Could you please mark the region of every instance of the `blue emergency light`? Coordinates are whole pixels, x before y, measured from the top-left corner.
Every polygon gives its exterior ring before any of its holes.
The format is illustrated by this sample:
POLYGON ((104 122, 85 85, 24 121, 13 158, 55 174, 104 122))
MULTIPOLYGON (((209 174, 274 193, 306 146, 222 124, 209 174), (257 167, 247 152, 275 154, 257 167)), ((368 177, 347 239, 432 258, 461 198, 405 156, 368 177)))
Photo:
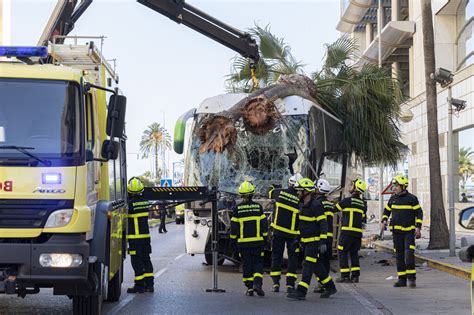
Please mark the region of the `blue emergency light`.
POLYGON ((9 57, 39 57, 44 58, 48 56, 48 50, 46 46, 0 46, 0 56, 9 57))

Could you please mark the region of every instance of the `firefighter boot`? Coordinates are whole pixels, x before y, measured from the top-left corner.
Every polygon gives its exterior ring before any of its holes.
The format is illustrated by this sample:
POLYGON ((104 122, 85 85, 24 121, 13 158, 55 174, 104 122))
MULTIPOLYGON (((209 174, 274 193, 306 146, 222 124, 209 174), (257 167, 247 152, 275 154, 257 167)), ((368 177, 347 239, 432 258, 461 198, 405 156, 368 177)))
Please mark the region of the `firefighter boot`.
POLYGON ((291 285, 287 285, 287 293, 292 293, 296 291, 295 287, 291 285))
POLYGON ((320 296, 320 298, 328 298, 332 295, 338 292, 333 281, 331 281, 325 285, 324 290, 320 296))
POLYGON ((275 283, 274 285, 273 283, 272 292, 279 292, 280 288, 280 285, 278 283, 275 283))
POLYGON ((260 284, 255 284, 253 288, 253 291, 257 293, 257 295, 262 297, 266 295, 265 294, 262 288, 262 285, 260 284))
POLYGON ((254 290, 252 288, 248 288, 245 294, 247 296, 254 296, 254 290))
POLYGON ((314 293, 323 293, 325 289, 323 285, 319 284, 314 288, 313 294, 314 293))
POLYGON ((150 293, 154 293, 154 286, 146 286, 144 290, 146 292, 150 293))
POLYGON ((405 287, 407 286, 407 282, 406 279, 397 279, 399 280, 395 283, 394 284, 393 286, 396 287, 405 287))
POLYGON ((351 279, 348 277, 339 277, 341 278, 337 278, 336 281, 336 282, 341 283, 352 283, 351 279))
POLYGON ((414 279, 408 279, 408 287, 411 288, 416 288, 416 280, 414 279))
POLYGON ((307 294, 299 290, 293 290, 293 292, 289 292, 287 295, 287 298, 291 299, 300 300, 305 300, 307 294))
POLYGON ((127 289, 127 293, 133 293, 131 294, 139 293, 143 293, 145 292, 145 288, 143 286, 139 286, 135 285, 132 287, 127 289))
POLYGON ((359 283, 359 277, 357 276, 352 276, 354 277, 350 277, 352 278, 350 279, 352 283, 359 283))

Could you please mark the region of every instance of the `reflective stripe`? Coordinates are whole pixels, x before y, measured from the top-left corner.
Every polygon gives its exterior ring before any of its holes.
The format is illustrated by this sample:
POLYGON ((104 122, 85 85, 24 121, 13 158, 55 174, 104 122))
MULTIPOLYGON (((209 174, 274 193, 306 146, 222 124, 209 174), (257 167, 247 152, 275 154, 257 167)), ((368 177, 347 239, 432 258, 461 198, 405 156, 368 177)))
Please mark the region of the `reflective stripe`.
POLYGON ((338 245, 337 248, 337 249, 342 251, 343 249, 344 251, 344 247, 342 245, 338 245))
POLYGON ((304 243, 319 241, 320 239, 320 237, 310 237, 308 238, 301 238, 301 242, 304 243))
POLYGON ((257 277, 263 278, 263 275, 260 273, 254 273, 254 278, 257 277))
POLYGON ((248 278, 243 278, 243 282, 249 281, 253 281, 254 279, 254 277, 250 277, 248 278))
POLYGON ((417 249, 416 248, 416 246, 414 245, 410 245, 409 248, 413 250, 417 249))
POLYGON ((144 277, 149 278, 147 277, 152 277, 153 278, 154 277, 154 273, 144 273, 144 277))
POLYGON ((342 211, 342 209, 340 205, 338 204, 340 203, 336 204, 336 208, 340 211, 342 211))
POLYGON ((270 271, 270 276, 280 276, 281 275, 281 271, 272 271, 271 273, 270 271))
POLYGON ((264 252, 262 251, 260 256, 263 257, 264 257, 264 252))
POLYGON ((298 285, 299 285, 306 288, 307 290, 309 288, 309 284, 305 283, 307 282, 300 281, 298 285))
POLYGON ((134 224, 134 233, 135 237, 136 235, 140 235, 138 220, 138 218, 136 217, 133 218, 134 224))
POLYGON ((399 205, 393 204, 392 207, 392 209, 410 210, 412 210, 415 208, 411 205, 399 205))
POLYGON ((409 270, 411 269, 407 269, 406 272, 407 275, 414 274, 416 274, 416 270, 415 269, 409 270))
POLYGON ((140 234, 136 235, 127 235, 127 239, 137 239, 150 238, 150 234, 140 234))
POLYGON ((387 221, 389 217, 387 215, 383 215, 382 218, 383 219, 387 219, 387 221))
POLYGON ((264 236, 264 237, 269 235, 267 234, 269 233, 265 232, 261 234, 264 236))
POLYGON ((333 237, 333 233, 332 232, 328 232, 327 235, 329 237, 333 237))
POLYGON ((136 202, 132 203, 132 206, 149 205, 149 202, 147 201, 143 201, 139 202, 136 202))
POLYGON ((272 227, 275 229, 276 229, 280 231, 285 232, 289 234, 293 234, 295 235, 299 234, 299 231, 292 230, 279 226, 274 223, 272 223, 271 226, 272 227))
POLYGON ((317 221, 326 220, 327 219, 326 215, 321 215, 316 218, 317 221))
POLYGON ((134 280, 137 281, 143 280, 145 276, 143 274, 139 276, 135 276, 134 280))
POLYGON ((317 218, 313 217, 303 216, 304 215, 299 215, 299 219, 303 221, 314 222, 312 221, 317 221, 317 218))
POLYGON ((330 211, 326 211, 325 214, 326 216, 330 216, 333 217, 334 215, 334 213, 330 211))
POLYGON ((366 213, 362 210, 357 208, 345 208, 344 207, 343 212, 355 212, 363 214, 366 213))
POLYGON ((297 274, 293 273, 291 273, 287 272, 286 275, 286 277, 292 277, 297 278, 297 274))
POLYGON ((395 230, 408 231, 414 230, 416 227, 413 225, 409 227, 404 227, 397 225, 395 226, 394 227, 395 230))
POLYGON ((317 262, 317 258, 309 257, 311 256, 306 256, 305 259, 306 260, 310 262, 316 263, 317 262))
POLYGON ((239 222, 239 218, 233 217, 231 219, 232 222, 237 222, 238 223, 239 222))
POLYGON ((136 251, 134 250, 130 250, 128 251, 129 255, 136 255, 136 251))
POLYGON ((397 275, 400 276, 406 276, 406 271, 402 271, 404 272, 397 272, 397 275))
POLYGON ((421 219, 416 219, 416 223, 418 223, 422 224, 423 222, 423 220, 421 219))
POLYGON ((422 207, 418 204, 414 206, 413 205, 413 210, 416 210, 421 208, 422 207))
POLYGON ((236 239, 237 237, 237 235, 232 235, 231 233, 230 238, 232 239, 236 239))
POLYGON ((391 211, 391 209, 388 204, 384 206, 386 207, 384 208, 388 211, 391 211))
POLYGON ((300 252, 300 248, 297 248, 295 251, 295 253, 299 253, 300 252))
POLYGON ((144 217, 148 217, 149 213, 147 212, 140 212, 142 213, 130 214, 129 213, 128 218, 135 218, 144 217))
POLYGON ((362 229, 351 227, 341 227, 341 230, 346 230, 350 231, 361 232, 362 234, 362 229))
POLYGON ((264 240, 263 237, 254 237, 244 238, 242 237, 238 239, 238 243, 253 242, 259 241, 263 241, 264 240))
POLYGON ((327 234, 321 234, 320 237, 320 239, 327 239, 327 234))
POLYGON ((360 267, 353 267, 349 269, 351 269, 351 271, 360 271, 361 270, 360 267))
POLYGON ((350 272, 350 268, 341 268, 340 271, 342 273, 346 273, 350 272))
POLYGON ((320 284, 325 284, 331 281, 333 279, 329 276, 320 282, 322 283, 320 284))

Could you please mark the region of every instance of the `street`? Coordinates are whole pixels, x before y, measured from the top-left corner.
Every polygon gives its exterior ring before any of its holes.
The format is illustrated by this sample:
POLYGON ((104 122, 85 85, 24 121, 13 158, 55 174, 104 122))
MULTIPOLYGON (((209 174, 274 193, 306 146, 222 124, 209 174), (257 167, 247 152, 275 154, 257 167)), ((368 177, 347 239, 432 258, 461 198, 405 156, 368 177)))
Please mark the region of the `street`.
MULTIPOLYGON (((265 298, 246 297, 238 268, 226 262, 219 270, 219 287, 227 291, 223 293, 206 293, 204 289, 212 287, 212 268, 202 264, 203 256, 192 257, 184 253, 184 225, 168 224, 168 234, 158 234, 156 227, 152 230, 153 252, 152 257, 156 279, 155 280, 155 294, 128 295, 125 291, 133 282, 133 274, 129 259, 125 260, 126 269, 121 302, 104 304, 104 314, 200 314, 219 313, 223 314, 262 313, 266 314, 305 313, 323 312, 329 314, 469 314, 469 282, 444 273, 421 266, 418 269, 418 288, 414 290, 406 288, 396 289, 392 287, 393 281, 385 278, 396 275, 395 266, 381 266, 377 261, 391 259, 390 255, 372 250, 361 250, 362 275, 360 284, 337 284, 338 293, 329 299, 320 299, 317 294, 309 293, 306 301, 294 301, 286 299, 286 293, 271 293, 271 279, 266 273, 264 280, 265 298)), ((4 295, 0 296, 0 314, 70 314, 72 310, 70 299, 62 296, 52 296, 51 290, 43 290, 40 294, 28 296, 24 299, 4 295)))

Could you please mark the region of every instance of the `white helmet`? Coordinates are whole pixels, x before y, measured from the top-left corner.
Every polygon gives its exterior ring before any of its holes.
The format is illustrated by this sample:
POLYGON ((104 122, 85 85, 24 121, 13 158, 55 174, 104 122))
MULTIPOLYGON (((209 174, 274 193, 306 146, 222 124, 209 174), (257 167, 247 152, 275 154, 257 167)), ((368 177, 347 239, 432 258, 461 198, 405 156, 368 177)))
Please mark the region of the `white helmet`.
POLYGON ((326 194, 330 192, 331 188, 331 187, 328 181, 324 179, 320 179, 317 181, 316 188, 322 193, 326 193, 326 194))
POLYGON ((300 173, 296 173, 290 177, 288 183, 290 184, 288 185, 295 186, 298 182, 299 180, 303 178, 301 174, 300 173))

